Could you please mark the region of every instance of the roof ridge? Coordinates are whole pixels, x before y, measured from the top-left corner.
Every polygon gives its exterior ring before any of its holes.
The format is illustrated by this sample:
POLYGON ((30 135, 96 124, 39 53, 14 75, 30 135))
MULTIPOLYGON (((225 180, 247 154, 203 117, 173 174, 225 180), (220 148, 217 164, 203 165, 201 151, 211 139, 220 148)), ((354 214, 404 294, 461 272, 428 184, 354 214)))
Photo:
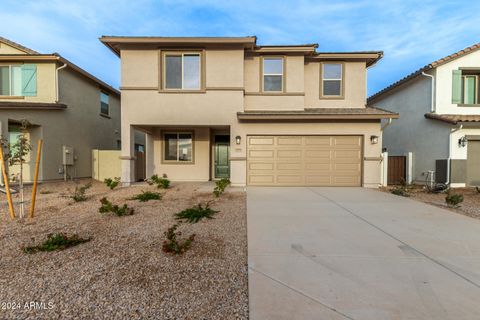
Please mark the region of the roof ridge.
POLYGON ((22 45, 13 41, 0 36, 0 42, 3 42, 15 48, 25 52, 29 54, 40 54, 40 53, 36 51, 22 45))
POLYGON ((437 67, 468 54, 480 49, 480 42, 472 45, 444 57, 436 60, 424 66, 400 79, 370 96, 367 100, 367 102, 371 102, 382 95, 390 91, 414 78, 423 72, 437 67))

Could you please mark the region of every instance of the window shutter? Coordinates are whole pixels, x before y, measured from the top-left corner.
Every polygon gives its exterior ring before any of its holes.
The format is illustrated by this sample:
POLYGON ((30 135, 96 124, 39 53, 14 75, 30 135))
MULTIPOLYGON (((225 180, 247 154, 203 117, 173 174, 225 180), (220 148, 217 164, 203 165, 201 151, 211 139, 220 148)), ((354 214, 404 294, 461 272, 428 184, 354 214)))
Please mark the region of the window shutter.
POLYGON ((461 104, 462 102, 462 71, 460 70, 453 70, 452 73, 452 104, 461 104))
POLYGON ((37 68, 35 64, 26 64, 22 65, 22 95, 25 96, 36 96, 37 94, 37 68))

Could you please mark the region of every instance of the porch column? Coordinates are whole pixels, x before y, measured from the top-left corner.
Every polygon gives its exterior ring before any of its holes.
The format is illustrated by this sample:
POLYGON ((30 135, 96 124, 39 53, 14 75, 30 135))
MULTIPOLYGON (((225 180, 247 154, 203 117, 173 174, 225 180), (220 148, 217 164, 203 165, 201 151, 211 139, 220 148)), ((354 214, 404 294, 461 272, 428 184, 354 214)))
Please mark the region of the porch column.
MULTIPOLYGON (((0 117, 0 139, 3 139, 8 140, 8 119, 1 119, 0 117)), ((4 185, 3 175, 2 175, 0 170, 0 185, 4 185)), ((6 154, 7 150, 7 149, 5 146, 3 149, 4 155, 6 154)), ((6 162, 6 165, 8 165, 8 162, 6 162)), ((1 162, 0 165, 1 166, 1 162)))
POLYGON ((124 186, 128 186, 135 181, 135 172, 134 167, 135 163, 134 150, 134 129, 130 124, 122 126, 121 137, 121 142, 122 146, 121 155, 120 160, 121 158, 122 175, 121 180, 124 186))
POLYGON ((145 133, 145 138, 146 168, 146 176, 147 178, 151 177, 154 173, 154 150, 153 135, 150 133, 145 133))

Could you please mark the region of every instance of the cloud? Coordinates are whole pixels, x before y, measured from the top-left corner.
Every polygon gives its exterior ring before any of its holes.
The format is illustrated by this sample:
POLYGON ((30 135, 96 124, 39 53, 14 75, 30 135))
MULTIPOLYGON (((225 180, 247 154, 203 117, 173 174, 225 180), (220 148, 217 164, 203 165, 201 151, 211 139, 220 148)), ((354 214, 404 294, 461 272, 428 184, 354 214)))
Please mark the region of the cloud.
POLYGON ((120 0, 90 0, 71 1, 53 0, 48 2, 31 0, 23 1, 6 0, 1 7, 9 9, 0 11, 0 25, 1 35, 42 52, 59 52, 82 67, 115 86, 119 84, 119 60, 97 41, 100 35, 227 36, 257 35, 260 44, 289 44, 319 42, 319 50, 332 51, 384 50, 386 56, 377 66, 369 70, 369 94, 374 92, 425 64, 477 42, 480 35, 480 2, 398 0, 382 1, 249 1, 178 0, 174 1, 140 0, 136 1, 120 0))

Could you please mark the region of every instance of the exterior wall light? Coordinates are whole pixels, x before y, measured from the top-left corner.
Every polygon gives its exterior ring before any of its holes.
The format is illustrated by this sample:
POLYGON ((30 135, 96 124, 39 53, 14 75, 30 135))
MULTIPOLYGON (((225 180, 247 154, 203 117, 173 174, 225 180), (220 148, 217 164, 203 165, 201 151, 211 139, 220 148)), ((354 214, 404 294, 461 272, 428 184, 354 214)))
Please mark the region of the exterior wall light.
POLYGON ((241 136, 236 136, 235 140, 237 145, 240 145, 241 143, 241 136))
POLYGON ((466 136, 462 136, 464 137, 461 137, 458 141, 459 146, 464 147, 467 145, 468 140, 466 136))
POLYGON ((379 137, 375 135, 374 135, 370 136, 371 145, 372 144, 378 144, 378 141, 379 137))

